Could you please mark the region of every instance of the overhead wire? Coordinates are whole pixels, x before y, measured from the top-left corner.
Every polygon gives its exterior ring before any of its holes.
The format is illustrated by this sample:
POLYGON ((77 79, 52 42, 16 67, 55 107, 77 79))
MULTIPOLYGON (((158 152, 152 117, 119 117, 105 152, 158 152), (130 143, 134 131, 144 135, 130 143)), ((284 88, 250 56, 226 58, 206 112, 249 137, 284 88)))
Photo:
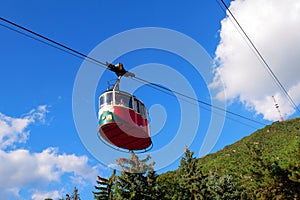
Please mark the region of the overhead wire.
MULTIPOLYGON (((219 110, 223 111, 224 112, 220 113, 202 106, 201 108, 207 111, 212 112, 220 116, 222 116, 228 119, 233 121, 244 125, 254 129, 256 129, 258 128, 253 126, 225 115, 224 113, 231 113, 230 111, 223 109, 203 101, 193 98, 181 93, 175 91, 160 85, 144 80, 140 78, 135 77, 136 82, 145 83, 147 84, 145 85, 154 89, 164 93, 170 96, 174 96, 174 94, 172 93, 178 94, 180 99, 188 103, 198 106, 198 104, 196 104, 196 102, 201 103, 210 107, 214 107, 219 110), (193 101, 188 101, 181 97, 185 97, 188 99, 193 101)), ((261 125, 266 125, 268 124, 261 123, 261 125)), ((259 122, 254 120, 255 124, 256 123, 259 122)), ((245 117, 241 115, 243 119, 245 117)))
MULTIPOLYGON (((0 25, 30 38, 38 41, 65 52, 82 59, 86 59, 90 62, 92 62, 106 69, 108 69, 107 67, 109 63, 100 61, 87 55, 56 41, 53 40, 40 34, 15 23, 1 17, 0 16, 0 20, 4 21, 5 22, 26 32, 28 33, 25 33, 3 24, 0 24, 0 25), (33 35, 37 37, 35 37, 31 36, 33 35), (31 34, 26 34, 29 33, 31 34)), ((189 96, 179 92, 167 88, 138 77, 134 76, 135 77, 131 77, 136 80, 147 84, 154 88, 166 93, 166 91, 173 93, 185 98, 216 109, 243 119, 249 121, 262 125, 268 125, 264 123, 250 118, 242 115, 211 104, 200 100, 189 96)), ((244 123, 240 122, 242 123, 240 124, 246 124, 244 123)), ((228 118, 227 116, 224 117, 228 118)), ((239 120, 234 120, 237 121, 239 120)))
POLYGON ((217 2, 220 6, 227 16, 231 16, 238 27, 239 28, 238 30, 234 23, 234 25, 238 31, 242 31, 242 32, 249 44, 247 43, 250 48, 255 52, 255 54, 263 65, 267 71, 273 79, 277 85, 288 99, 297 112, 300 113, 300 110, 292 98, 289 94, 286 89, 275 74, 260 51, 258 49, 245 31, 235 16, 231 11, 230 9, 224 1, 225 0, 220 0, 225 8, 226 8, 226 10, 222 8, 222 7, 219 2, 219 0, 216 0, 217 2), (229 15, 228 15, 226 11, 228 11, 229 15))
MULTIPOLYGON (((23 26, 17 24, 4 18, 0 17, 0 21, 1 20, 20 29, 25 31, 31 34, 43 39, 56 45, 71 52, 79 55, 80 56, 81 56, 101 65, 107 66, 107 63, 102 62, 87 55, 82 53, 56 41, 42 35, 38 33, 26 28, 23 26)), ((23 34, 27 36, 29 35, 25 34, 23 34)), ((39 41, 41 40, 36 39, 39 41)), ((31 36, 30 38, 32 38, 31 36)), ((67 52, 66 50, 65 52, 67 52)))
POLYGON ((250 121, 263 125, 267 125, 266 124, 250 118, 236 113, 217 106, 215 106, 211 104, 200 100, 189 96, 182 93, 178 92, 177 91, 166 88, 160 85, 154 84, 146 80, 142 79, 138 77, 132 77, 139 80, 145 83, 149 84, 154 85, 159 88, 167 90, 173 93, 194 101, 199 102, 197 103, 203 104, 210 107, 214 108, 227 113, 230 114, 231 114, 244 119, 250 121))
POLYGON ((47 45, 57 49, 65 52, 81 59, 83 58, 83 57, 76 54, 72 52, 68 51, 64 49, 54 45, 50 43, 45 42, 45 41, 38 38, 32 36, 24 32, 22 32, 13 28, 8 26, 1 23, 0 22, 0 26, 4 27, 15 32, 30 38, 40 42, 47 45))

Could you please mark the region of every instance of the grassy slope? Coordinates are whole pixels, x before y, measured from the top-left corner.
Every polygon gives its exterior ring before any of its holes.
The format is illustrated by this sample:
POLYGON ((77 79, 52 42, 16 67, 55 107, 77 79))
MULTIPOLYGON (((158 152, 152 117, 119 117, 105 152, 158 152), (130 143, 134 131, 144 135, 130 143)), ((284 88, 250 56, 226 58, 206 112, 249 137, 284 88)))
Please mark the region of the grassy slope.
POLYGON ((218 171, 220 175, 224 173, 232 173, 244 174, 246 173, 245 168, 250 164, 251 160, 251 154, 249 153, 249 149, 246 145, 255 145, 259 147, 263 152, 263 156, 271 160, 277 160, 282 168, 286 168, 289 164, 296 163, 298 158, 297 158, 296 154, 299 149, 300 141, 300 118, 296 118, 282 122, 276 122, 261 129, 233 144, 225 147, 225 148, 215 153, 211 154, 199 159, 199 165, 200 163, 205 171, 213 170, 214 171, 218 171))

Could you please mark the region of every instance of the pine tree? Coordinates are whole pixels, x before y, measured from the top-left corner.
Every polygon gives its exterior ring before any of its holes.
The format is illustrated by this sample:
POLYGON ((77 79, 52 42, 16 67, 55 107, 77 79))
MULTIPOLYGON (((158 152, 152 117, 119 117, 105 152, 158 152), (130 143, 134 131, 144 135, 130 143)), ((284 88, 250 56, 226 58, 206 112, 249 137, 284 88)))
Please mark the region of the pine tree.
POLYGON ((145 159, 141 160, 139 158, 132 150, 130 153, 130 158, 121 158, 117 160, 118 165, 121 167, 122 171, 124 171, 132 173, 139 173, 143 174, 149 171, 153 170, 153 165, 154 167, 155 162, 152 162, 149 164, 146 163, 151 159, 151 155, 147 155, 145 159))
POLYGON ((108 179, 98 176, 98 180, 96 181, 98 185, 96 186, 94 186, 97 191, 92 193, 95 195, 94 196, 94 199, 99 200, 112 200, 113 198, 112 186, 113 186, 115 179, 116 170, 114 170, 112 174, 108 179))
POLYGON ((205 199, 206 196, 208 192, 208 189, 206 185, 207 179, 207 175, 204 175, 202 171, 202 167, 197 163, 197 159, 193 156, 193 152, 191 152, 186 146, 184 156, 181 160, 178 172, 180 176, 179 180, 179 184, 182 190, 180 191, 182 194, 182 198, 187 199, 193 199, 197 200, 201 199, 205 199))
POLYGON ((240 198, 242 194, 242 190, 241 192, 236 183, 234 182, 232 176, 230 175, 226 175, 220 176, 216 173, 214 172, 209 172, 208 178, 208 182, 209 192, 210 194, 208 198, 205 199, 220 200, 224 199, 229 200, 241 199, 240 198))
POLYGON ((148 155, 144 160, 140 160, 138 156, 132 152, 130 154, 130 158, 121 158, 117 160, 118 165, 121 166, 121 173, 116 179, 115 187, 116 199, 143 200, 152 200, 160 198, 160 191, 156 183, 157 175, 153 168, 154 162, 147 164, 147 162, 152 158, 148 155))
POLYGON ((161 198, 165 200, 178 199, 184 199, 182 194, 183 194, 182 190, 178 183, 179 183, 179 179, 178 174, 176 171, 171 171, 167 172, 158 176, 157 181, 158 186, 162 194, 164 194, 163 198, 161 198))
POLYGON ((80 200, 80 196, 78 192, 78 190, 75 186, 74 189, 74 190, 72 194, 71 193, 71 197, 69 194, 66 194, 66 200, 80 200))

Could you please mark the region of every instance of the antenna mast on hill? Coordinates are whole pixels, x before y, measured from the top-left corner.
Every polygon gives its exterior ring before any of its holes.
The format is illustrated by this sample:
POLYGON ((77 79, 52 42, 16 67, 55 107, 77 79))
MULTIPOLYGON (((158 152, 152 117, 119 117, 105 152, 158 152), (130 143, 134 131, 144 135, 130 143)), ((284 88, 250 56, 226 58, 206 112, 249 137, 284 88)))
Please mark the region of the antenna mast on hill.
POLYGON ((278 103, 277 104, 276 100, 274 96, 272 96, 273 99, 275 104, 275 108, 276 108, 278 112, 280 117, 280 121, 284 121, 284 119, 282 115, 281 114, 278 103))

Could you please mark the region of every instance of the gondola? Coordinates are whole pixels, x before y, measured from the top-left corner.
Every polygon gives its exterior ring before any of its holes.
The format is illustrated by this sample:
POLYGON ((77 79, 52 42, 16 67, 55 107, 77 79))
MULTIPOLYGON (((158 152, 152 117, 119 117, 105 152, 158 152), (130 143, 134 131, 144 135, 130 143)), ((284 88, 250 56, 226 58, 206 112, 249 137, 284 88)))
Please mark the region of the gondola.
POLYGON ((117 81, 112 88, 109 88, 99 96, 99 104, 98 117, 99 127, 98 131, 99 137, 109 144, 121 149, 125 149, 131 151, 146 150, 152 146, 148 117, 148 112, 143 102, 135 96, 131 94, 124 91, 119 90, 119 86, 122 75, 129 76, 135 76, 131 73, 128 74, 121 64, 116 65, 109 65, 110 69, 116 73, 118 77, 117 81))

